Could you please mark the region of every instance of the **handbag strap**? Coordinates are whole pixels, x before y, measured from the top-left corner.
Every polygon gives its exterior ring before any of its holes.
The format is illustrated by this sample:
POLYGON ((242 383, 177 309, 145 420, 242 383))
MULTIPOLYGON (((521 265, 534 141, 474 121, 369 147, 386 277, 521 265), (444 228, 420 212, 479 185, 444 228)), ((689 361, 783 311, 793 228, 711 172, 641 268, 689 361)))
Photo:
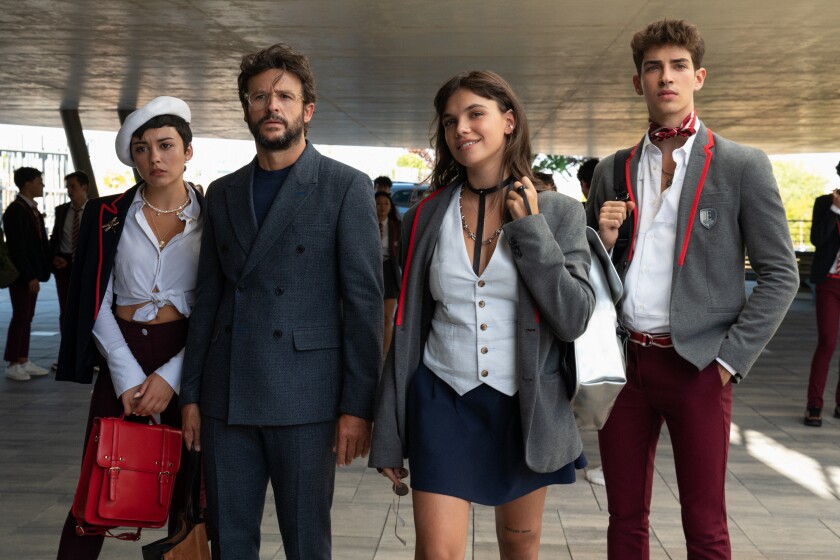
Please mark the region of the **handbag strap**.
MULTIPOLYGON (((625 174, 625 167, 627 160, 631 156, 636 147, 631 147, 617 152, 614 157, 613 183, 616 195, 616 200, 622 201, 626 201, 630 199, 625 174)), ((612 251, 612 260, 615 267, 620 270, 629 263, 621 260, 625 258, 626 250, 631 241, 631 230, 632 220, 625 220, 619 228, 618 237, 612 251)))
POLYGON ((185 490, 186 496, 184 509, 185 513, 184 517, 192 524, 200 523, 202 519, 200 504, 201 480, 201 452, 195 450, 194 445, 188 452, 185 490))

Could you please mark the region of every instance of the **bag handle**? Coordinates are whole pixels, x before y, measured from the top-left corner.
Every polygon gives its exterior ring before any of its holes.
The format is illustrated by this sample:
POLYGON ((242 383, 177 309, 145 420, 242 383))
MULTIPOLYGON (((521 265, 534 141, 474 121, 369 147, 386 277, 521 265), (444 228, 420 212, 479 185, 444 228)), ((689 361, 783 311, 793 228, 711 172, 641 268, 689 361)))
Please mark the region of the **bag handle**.
POLYGON ((191 526, 201 522, 200 500, 201 482, 201 452, 196 450, 194 444, 188 452, 186 470, 186 497, 184 509, 185 514, 184 516, 191 526))
MULTIPOLYGON (((159 425, 159 423, 155 420, 154 416, 147 416, 148 420, 148 424, 153 425, 159 425)), ((118 418, 120 420, 125 421, 125 414, 123 411, 118 418)))

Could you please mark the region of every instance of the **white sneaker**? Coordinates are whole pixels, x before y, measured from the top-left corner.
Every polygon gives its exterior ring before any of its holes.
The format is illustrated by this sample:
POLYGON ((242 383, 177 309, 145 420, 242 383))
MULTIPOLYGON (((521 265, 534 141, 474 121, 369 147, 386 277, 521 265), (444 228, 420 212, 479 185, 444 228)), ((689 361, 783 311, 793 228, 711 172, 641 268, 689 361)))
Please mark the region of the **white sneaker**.
POLYGON ((15 365, 8 366, 5 373, 5 377, 12 380, 21 381, 31 380, 30 374, 22 368, 20 364, 13 364, 15 365))
POLYGON ((50 371, 37 365, 30 361, 28 361, 24 364, 20 365, 21 369, 22 369, 32 377, 46 376, 50 371))
POLYGON ((598 466, 588 470, 586 470, 585 475, 586 480, 593 484, 601 486, 605 486, 605 481, 603 472, 602 467, 598 466))

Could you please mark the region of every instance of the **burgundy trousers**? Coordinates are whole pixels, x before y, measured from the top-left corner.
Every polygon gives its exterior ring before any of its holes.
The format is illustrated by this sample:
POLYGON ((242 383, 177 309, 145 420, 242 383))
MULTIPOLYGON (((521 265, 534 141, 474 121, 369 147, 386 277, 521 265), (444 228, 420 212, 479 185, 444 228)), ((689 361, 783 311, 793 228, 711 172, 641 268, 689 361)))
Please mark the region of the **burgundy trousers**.
POLYGON ((716 361, 701 371, 679 356, 673 348, 644 347, 628 342, 627 357, 627 384, 619 395, 608 421, 598 436, 608 502, 609 519, 608 538, 608 558, 612 560, 647 560, 649 556, 649 518, 656 449, 662 424, 666 422, 671 437, 688 559, 731 559, 725 502, 725 482, 731 420, 732 393, 731 382, 722 387, 716 361))
MULTIPOLYGON (((129 347, 145 373, 149 375, 180 351, 186 341, 187 319, 168 323, 147 325, 116 319, 129 347)), ((110 374, 104 360, 101 360, 100 371, 96 379, 90 405, 83 447, 83 454, 90 436, 94 417, 119 417, 123 411, 122 403, 116 395, 110 374)), ((75 531, 76 520, 71 510, 63 527, 57 556, 57 560, 95 560, 99 556, 105 537, 101 535, 78 536, 75 531)), ((185 495, 185 482, 181 471, 176 476, 169 518, 169 534, 175 530, 176 514, 184 507, 185 495)), ((161 414, 161 423, 180 428, 181 418, 177 395, 173 395, 166 409, 161 414)), ((132 417, 131 420, 148 421, 146 417, 132 417)), ((140 556, 139 545, 136 556, 140 556)), ((182 448, 182 456, 187 451, 182 448)))
MULTIPOLYGON (((818 337, 817 347, 812 359, 807 396, 807 406, 820 408, 824 406, 823 398, 830 362, 836 347, 838 338, 838 323, 840 323, 840 279, 834 278, 828 278, 816 286, 816 313, 818 337)), ((840 379, 835 394, 835 405, 840 407, 840 379)))
POLYGON ((9 293, 12 310, 12 317, 8 328, 6 345, 4 355, 4 361, 17 363, 20 358, 29 357, 31 324, 34 316, 38 293, 30 293, 28 280, 18 279, 9 286, 9 293))

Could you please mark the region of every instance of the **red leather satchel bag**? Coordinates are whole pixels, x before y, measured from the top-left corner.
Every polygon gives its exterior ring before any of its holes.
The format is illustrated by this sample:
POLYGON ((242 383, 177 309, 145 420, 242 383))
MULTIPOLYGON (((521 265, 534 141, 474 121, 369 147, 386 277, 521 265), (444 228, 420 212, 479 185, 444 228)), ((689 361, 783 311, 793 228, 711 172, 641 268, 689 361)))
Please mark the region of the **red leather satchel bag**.
POLYGON ((126 421, 121 418, 95 418, 85 454, 72 509, 77 522, 76 532, 80 535, 103 534, 125 540, 139 540, 141 527, 158 528, 166 524, 173 492, 174 480, 181 463, 182 433, 178 429, 154 423, 148 424, 126 421), (121 526, 138 528, 136 533, 111 534, 109 530, 121 526))

